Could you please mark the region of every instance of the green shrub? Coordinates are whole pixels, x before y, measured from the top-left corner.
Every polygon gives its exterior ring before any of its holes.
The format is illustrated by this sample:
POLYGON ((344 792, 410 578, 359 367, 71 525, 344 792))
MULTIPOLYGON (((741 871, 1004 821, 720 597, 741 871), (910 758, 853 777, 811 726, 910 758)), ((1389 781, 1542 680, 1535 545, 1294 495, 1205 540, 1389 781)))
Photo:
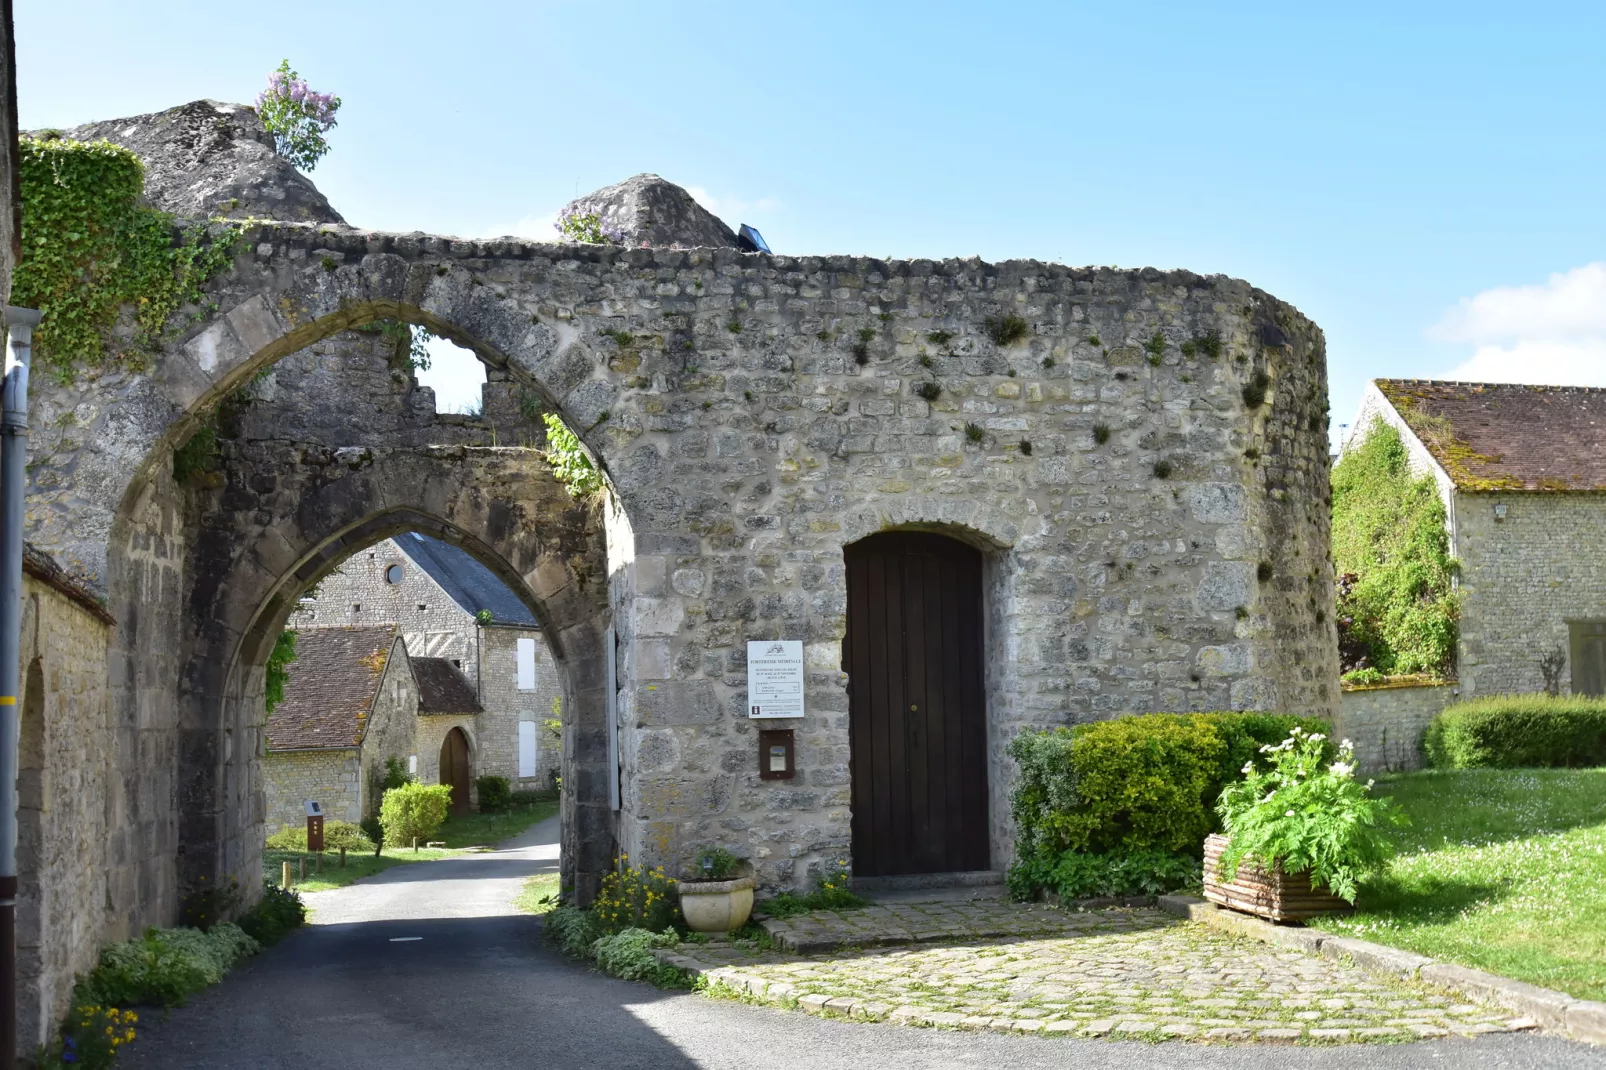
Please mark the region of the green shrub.
POLYGON ((237 880, 231 879, 220 885, 212 885, 202 876, 195 887, 181 899, 180 919, 184 926, 207 931, 233 914, 242 900, 237 880))
MULTIPOLYGON (((350 851, 365 851, 374 849, 375 844, 360 826, 345 821, 331 820, 324 823, 324 851, 335 851, 343 849, 350 851)), ((273 850, 306 852, 308 848, 307 830, 303 827, 283 828, 266 839, 266 846, 273 850)))
POLYGON ((242 931, 263 946, 274 944, 290 931, 304 924, 307 910, 298 892, 292 889, 284 889, 265 881, 263 898, 257 905, 240 917, 238 924, 242 931))
POLYGON ((559 794, 555 788, 545 790, 521 790, 511 791, 509 795, 509 808, 528 808, 543 803, 558 801, 559 794))
POLYGON ((140 1018, 135 1011, 85 1003, 75 999, 59 1034, 48 1045, 41 1047, 31 1065, 40 1070, 111 1070, 117 1063, 119 1049, 136 1039, 134 1026, 140 1018))
POLYGON ((661 867, 651 869, 632 867, 627 856, 621 856, 617 861, 615 870, 605 875, 591 909, 599 924, 601 934, 611 935, 627 928, 644 928, 654 932, 659 932, 682 923, 675 881, 665 875, 661 867))
POLYGON ((695 876, 702 878, 719 881, 730 879, 734 874, 740 860, 728 850, 720 847, 708 847, 699 852, 695 860, 695 876))
POLYGON ((1354 778, 1353 748, 1347 740, 1339 749, 1337 759, 1326 765, 1325 737, 1294 728, 1287 739, 1269 752, 1273 768, 1264 772, 1246 764, 1245 778, 1224 788, 1217 808, 1229 839, 1219 863, 1223 878, 1234 880, 1241 862, 1253 860, 1268 871, 1278 864, 1288 874, 1308 873, 1311 883, 1354 903, 1359 879, 1385 865, 1394 851, 1383 827, 1406 823, 1403 815, 1391 800, 1370 795, 1371 784, 1361 785, 1354 778))
POLYGON ((1387 674, 1376 668, 1367 667, 1349 671, 1342 674, 1341 679, 1343 683, 1360 686, 1367 686, 1384 684, 1389 678, 1387 674))
POLYGON ((417 778, 407 770, 405 763, 397 757, 391 756, 385 758, 384 771, 380 781, 380 787, 381 793, 416 782, 417 778))
POLYGON ((567 954, 578 957, 587 955, 596 941, 604 935, 601 923, 593 912, 570 905, 559 905, 546 914, 543 923, 545 932, 567 954))
POLYGON ((384 841, 384 830, 378 815, 369 815, 361 820, 359 827, 364 835, 370 840, 374 848, 376 858, 380 855, 384 841))
POLYGON ((481 813, 499 813, 511 809, 512 802, 510 782, 506 776, 487 775, 475 778, 475 784, 481 813))
POLYGON ((1325 722, 1269 713, 1138 714, 1069 728, 1023 733, 1010 742, 1009 751, 1021 770, 1012 799, 1018 872, 1012 880, 1017 895, 1030 896, 1040 887, 1081 886, 1081 882, 1123 879, 1147 885, 1186 883, 1183 864, 1161 855, 1198 859, 1204 838, 1217 827, 1213 807, 1223 788, 1238 777, 1245 764, 1263 764, 1260 747, 1277 745, 1295 727, 1326 733, 1325 722), (1064 855, 1101 856, 1149 852, 1131 866, 1080 860, 1062 863, 1064 855))
POLYGON ((1559 697, 1541 694, 1490 696, 1448 706, 1433 720, 1425 736, 1424 749, 1431 765, 1446 769, 1544 767, 1582 767, 1606 765, 1606 699, 1579 696, 1559 697))
POLYGON ((235 962, 260 950, 260 944, 237 925, 221 922, 205 932, 192 928, 148 929, 142 937, 105 948, 98 964, 82 982, 79 995, 82 1002, 101 1005, 159 1005, 169 1007, 181 1004, 189 995, 221 980, 235 962))
POLYGON ((1034 899, 1041 888, 1052 891, 1065 900, 1099 897, 1150 895, 1198 885, 1201 880, 1201 859, 1192 855, 1156 849, 1140 848, 1099 854, 1066 851, 1054 857, 1029 860, 1011 867, 1008 877, 1011 894, 1018 899, 1034 899))
POLYGON ((679 934, 671 928, 657 934, 642 928, 627 928, 617 933, 599 938, 592 946, 591 952, 598 965, 604 972, 624 980, 648 980, 666 987, 684 987, 684 971, 658 962, 650 953, 654 949, 671 947, 679 943, 679 934))
POLYGON ((443 824, 450 810, 452 788, 448 785, 428 785, 409 783, 384 792, 379 818, 386 841, 397 847, 426 842, 443 824))
MULTIPOLYGON (((1413 476, 1400 432, 1377 419, 1362 441, 1346 450, 1332 472, 1332 553, 1339 576, 1336 611, 1342 669, 1372 668, 1386 674, 1432 673, 1445 676, 1452 668, 1456 648, 1460 598, 1452 583, 1456 565, 1449 552, 1445 507, 1431 475, 1413 476)), ((1429 437, 1449 432, 1419 414, 1412 421, 1429 437)))
POLYGON ((844 860, 838 862, 834 868, 817 879, 815 891, 804 894, 786 892, 764 900, 759 909, 771 917, 784 919, 817 910, 838 910, 859 908, 869 905, 867 901, 851 891, 850 876, 844 860))

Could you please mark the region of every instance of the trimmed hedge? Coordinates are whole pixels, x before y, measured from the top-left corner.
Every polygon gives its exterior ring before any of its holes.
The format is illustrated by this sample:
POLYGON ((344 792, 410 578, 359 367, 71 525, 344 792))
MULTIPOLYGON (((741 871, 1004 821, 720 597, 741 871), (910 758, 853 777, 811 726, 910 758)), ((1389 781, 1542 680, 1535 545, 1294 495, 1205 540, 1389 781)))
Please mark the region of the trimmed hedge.
POLYGON ((1016 896, 1027 897, 1048 886, 1070 897, 1087 894, 1085 887, 1096 883, 1107 894, 1136 894, 1155 890, 1156 885, 1179 887, 1196 867, 1204 838, 1218 827, 1213 805, 1225 785, 1239 778, 1246 762, 1262 763, 1261 746, 1280 743, 1294 726, 1327 734, 1329 726, 1321 720, 1266 713, 1143 714, 1016 736, 1008 749, 1021 771, 1012 799, 1017 859, 1009 881, 1016 896), (1067 853, 1104 858, 1066 864, 1067 853), (1177 860, 1193 860, 1193 867, 1173 863, 1177 860), (1123 855, 1143 865, 1123 863, 1123 855))
POLYGON ((497 813, 506 811, 512 808, 512 793, 509 778, 497 775, 486 775, 475 778, 475 785, 478 798, 480 811, 484 813, 497 813))
POLYGON ((1606 765, 1606 699, 1580 696, 1558 697, 1542 694, 1489 696, 1447 706, 1432 722, 1424 738, 1424 750, 1431 766, 1443 769, 1546 767, 1585 767, 1606 765))

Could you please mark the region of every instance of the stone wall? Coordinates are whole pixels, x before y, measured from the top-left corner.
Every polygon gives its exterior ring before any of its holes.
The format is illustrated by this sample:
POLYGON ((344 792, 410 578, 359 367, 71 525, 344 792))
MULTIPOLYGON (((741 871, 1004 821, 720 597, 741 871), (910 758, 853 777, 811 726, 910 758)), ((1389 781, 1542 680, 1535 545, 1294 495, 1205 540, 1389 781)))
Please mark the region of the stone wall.
POLYGON ((128 874, 117 864, 128 843, 113 832, 125 795, 114 760, 120 732, 110 717, 105 668, 112 621, 95 603, 43 578, 31 567, 24 579, 20 657, 21 679, 17 798, 17 861, 19 880, 16 922, 18 1051, 28 1055, 47 1040, 68 1009, 75 978, 95 965, 101 945, 123 935, 129 922, 121 905, 109 897, 115 882, 128 874))
POLYGON ((339 568, 322 579, 315 590, 300 600, 287 626, 296 627, 384 623, 395 623, 406 642, 409 656, 451 659, 473 682, 477 663, 473 640, 475 621, 432 578, 401 551, 393 539, 387 539, 353 554, 339 568), (402 583, 392 585, 385 578, 386 569, 393 564, 403 566, 402 583))
POLYGON ((1339 739, 1349 739, 1353 743, 1358 767, 1365 774, 1412 771, 1423 767, 1422 739, 1433 718, 1447 706, 1459 700, 1462 691, 1456 683, 1432 684, 1410 683, 1343 689, 1339 709, 1334 722, 1334 736, 1339 739))
MULTIPOLYGON (((1540 658, 1557 652, 1570 659, 1569 620, 1606 620, 1606 569, 1601 569, 1599 551, 1606 526, 1606 493, 1478 492, 1458 491, 1455 511, 1456 551, 1462 565, 1459 582, 1464 599, 1461 621, 1460 678, 1466 697, 1543 691, 1540 658), (1495 518, 1495 504, 1507 507, 1503 521, 1495 518)), ((1570 660, 1561 673, 1562 690, 1570 689, 1570 660)))
POLYGON ((419 691, 412 673, 406 644, 404 639, 393 648, 366 724, 360 758, 361 816, 377 815, 380 805, 387 758, 393 758, 405 765, 417 751, 419 691))
MULTIPOLYGON (((608 587, 619 644, 620 755, 624 771, 621 846, 675 866, 700 843, 723 841, 752 858, 766 886, 802 885, 849 842, 847 697, 839 650, 844 623, 843 545, 884 528, 940 529, 988 548, 989 712, 995 865, 1008 856, 1006 741, 1019 729, 1156 709, 1277 708, 1331 715, 1337 700, 1326 511, 1325 370, 1320 332, 1295 310, 1240 281, 1175 272, 1075 269, 1045 264, 767 257, 723 251, 577 248, 276 226, 257 229, 233 272, 210 287, 221 313, 192 327, 146 374, 109 374, 86 397, 70 388, 42 402, 52 414, 85 402, 85 431, 72 464, 102 473, 71 498, 42 493, 31 516, 37 537, 76 554, 92 573, 108 550, 93 534, 97 509, 112 517, 162 464, 202 412, 287 355, 378 317, 413 320, 476 350, 505 384, 561 409, 610 472, 628 545, 607 546, 608 587), (803 639, 811 672, 797 780, 760 783, 752 771, 753 727, 743 718, 746 639, 803 639)), ((581 838, 604 832, 600 660, 565 666, 578 720, 570 756, 598 775, 567 775, 592 815, 566 823, 581 838)), ((591 652, 606 616, 568 620, 591 652)), ((261 655, 259 643, 223 657, 248 678, 261 655)), ((423 493, 399 488, 385 509, 426 508, 423 493)), ((299 394, 276 403, 338 407, 339 399, 299 394)), ((583 591, 601 575, 546 586, 553 594, 583 591)), ((544 632, 566 659, 572 636, 547 626, 544 632)), ((282 567, 234 558, 252 574, 282 567)), ((309 526, 307 508, 277 524, 309 526)), ((493 514, 482 532, 507 530, 493 514)))
MULTIPOLYGON (((417 775, 420 782, 426 784, 440 784, 440 755, 442 746, 447 736, 453 728, 461 727, 468 741, 471 776, 476 777, 484 774, 480 762, 480 741, 476 714, 429 714, 418 717, 417 742, 417 775)), ((471 784, 471 800, 476 806, 478 802, 477 791, 471 784)))
POLYGON ((479 752, 476 775, 506 775, 516 790, 547 790, 561 767, 561 741, 544 728, 545 721, 562 716, 562 681, 540 630, 495 625, 479 629, 482 714, 477 715, 479 752), (535 689, 519 691, 516 670, 516 645, 519 638, 534 640, 536 660, 535 689), (537 756, 536 773, 531 777, 519 777, 519 722, 536 723, 537 756))
POLYGON ((357 747, 336 750, 267 752, 262 758, 262 773, 267 797, 266 832, 270 835, 283 829, 305 827, 305 800, 319 801, 327 820, 361 821, 363 780, 357 747))

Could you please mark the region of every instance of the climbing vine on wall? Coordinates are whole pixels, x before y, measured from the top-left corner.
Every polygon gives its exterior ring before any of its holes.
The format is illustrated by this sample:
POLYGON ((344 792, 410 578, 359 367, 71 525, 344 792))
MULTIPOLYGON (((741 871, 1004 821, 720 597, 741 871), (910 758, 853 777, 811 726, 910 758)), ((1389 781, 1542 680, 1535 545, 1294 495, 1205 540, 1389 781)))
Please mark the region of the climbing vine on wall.
POLYGON ((243 228, 229 225, 184 227, 176 236, 172 217, 140 204, 144 169, 133 153, 104 141, 87 143, 58 138, 20 140, 20 184, 22 203, 22 255, 14 277, 11 302, 46 313, 35 335, 35 363, 64 382, 71 381, 75 368, 99 366, 109 361, 142 368, 172 316, 187 304, 202 303, 201 285, 228 266, 243 228))
POLYGON ((289 678, 289 665, 296 660, 296 640, 298 632, 286 628, 280 634, 266 662, 265 693, 266 710, 270 713, 283 701, 285 688, 289 678))
POLYGON ((601 491, 603 484, 601 474, 583 449, 578 438, 555 413, 543 413, 542 417, 547 433, 545 456, 552 466, 556 478, 565 485, 571 495, 576 498, 584 498, 601 491))
POLYGON ((1337 608, 1342 667, 1347 672, 1370 669, 1383 673, 1449 673, 1453 668, 1460 598, 1452 583, 1457 563, 1449 555, 1445 508, 1431 476, 1413 477, 1409 468, 1406 448, 1398 430, 1377 419, 1357 446, 1347 450, 1333 471, 1332 538, 1335 563, 1339 574, 1337 608))

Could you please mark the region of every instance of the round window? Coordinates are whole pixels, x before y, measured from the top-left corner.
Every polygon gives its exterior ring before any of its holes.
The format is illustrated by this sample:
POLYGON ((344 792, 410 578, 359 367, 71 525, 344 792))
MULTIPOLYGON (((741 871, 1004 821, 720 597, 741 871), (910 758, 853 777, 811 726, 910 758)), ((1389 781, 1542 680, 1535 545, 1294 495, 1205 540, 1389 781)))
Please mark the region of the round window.
POLYGON ((401 583, 403 578, 403 566, 398 563, 388 565, 385 571, 385 578, 386 582, 393 585, 397 585, 401 583))

